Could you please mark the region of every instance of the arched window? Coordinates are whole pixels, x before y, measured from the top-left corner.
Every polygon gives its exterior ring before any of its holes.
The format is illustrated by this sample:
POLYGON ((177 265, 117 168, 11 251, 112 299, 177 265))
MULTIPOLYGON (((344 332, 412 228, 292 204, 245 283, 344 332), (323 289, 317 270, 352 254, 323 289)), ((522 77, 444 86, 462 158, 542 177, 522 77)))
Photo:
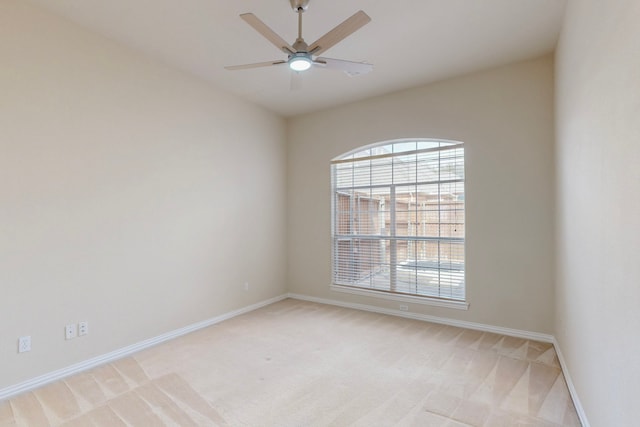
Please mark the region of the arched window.
POLYGON ((464 148, 462 142, 427 139, 390 141, 361 148, 332 160, 332 201, 333 285, 379 292, 461 301, 465 301, 465 237, 464 148))

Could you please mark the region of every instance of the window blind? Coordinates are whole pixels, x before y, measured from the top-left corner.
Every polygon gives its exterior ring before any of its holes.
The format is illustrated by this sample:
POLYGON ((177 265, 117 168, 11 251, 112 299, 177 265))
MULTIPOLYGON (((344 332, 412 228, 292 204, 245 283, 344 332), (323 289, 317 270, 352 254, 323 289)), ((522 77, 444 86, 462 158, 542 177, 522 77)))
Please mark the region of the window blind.
POLYGON ((426 140, 403 140, 372 146, 340 157, 332 161, 332 206, 333 280, 334 284, 378 291, 454 300, 465 300, 465 249, 464 148, 461 142, 426 140))

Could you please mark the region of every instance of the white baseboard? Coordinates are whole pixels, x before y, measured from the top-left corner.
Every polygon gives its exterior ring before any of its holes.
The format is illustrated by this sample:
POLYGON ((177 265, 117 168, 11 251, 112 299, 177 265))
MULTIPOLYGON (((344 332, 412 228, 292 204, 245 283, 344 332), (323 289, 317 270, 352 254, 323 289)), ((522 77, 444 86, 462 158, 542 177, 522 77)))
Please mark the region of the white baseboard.
POLYGON ((4 400, 25 392, 32 390, 50 383, 81 372, 116 360, 164 342, 235 317, 288 298, 287 293, 279 296, 266 300, 199 322, 190 325, 131 345, 75 364, 37 377, 2 389, 0 389, 0 401, 4 400))
POLYGON ((295 299, 361 310, 425 321, 487 332, 493 333, 542 342, 553 343, 554 338, 552 335, 515 329, 459 320, 403 311, 392 309, 383 308, 375 306, 355 303, 350 303, 337 300, 327 299, 314 297, 293 293, 289 293, 287 297, 295 299))
POLYGON ((577 413, 581 423, 583 427, 590 427, 586 414, 583 408, 572 380, 567 366, 558 342, 554 336, 553 343, 558 359, 560 363, 563 374, 577 413))

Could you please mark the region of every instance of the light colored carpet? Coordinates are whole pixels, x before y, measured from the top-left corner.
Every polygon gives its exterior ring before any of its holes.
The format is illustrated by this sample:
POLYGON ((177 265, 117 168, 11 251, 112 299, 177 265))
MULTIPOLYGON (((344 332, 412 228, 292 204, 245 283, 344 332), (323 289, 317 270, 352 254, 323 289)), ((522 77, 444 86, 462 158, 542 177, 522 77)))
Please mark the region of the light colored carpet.
POLYGON ((400 318, 289 299, 207 328, 118 361, 66 379, 0 403, 0 426, 166 426, 421 426, 580 426, 553 348, 549 344, 400 318))

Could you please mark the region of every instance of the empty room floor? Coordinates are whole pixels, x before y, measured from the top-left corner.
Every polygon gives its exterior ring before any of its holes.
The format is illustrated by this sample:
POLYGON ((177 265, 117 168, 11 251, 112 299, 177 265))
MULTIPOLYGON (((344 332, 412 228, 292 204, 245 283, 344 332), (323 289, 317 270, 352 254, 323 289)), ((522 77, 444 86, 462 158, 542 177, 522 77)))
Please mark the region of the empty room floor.
POLYGON ((544 343, 356 310, 287 299, 154 347, 115 362, 87 371, 0 403, 0 426, 279 426, 364 426, 580 426, 552 344, 544 343))

